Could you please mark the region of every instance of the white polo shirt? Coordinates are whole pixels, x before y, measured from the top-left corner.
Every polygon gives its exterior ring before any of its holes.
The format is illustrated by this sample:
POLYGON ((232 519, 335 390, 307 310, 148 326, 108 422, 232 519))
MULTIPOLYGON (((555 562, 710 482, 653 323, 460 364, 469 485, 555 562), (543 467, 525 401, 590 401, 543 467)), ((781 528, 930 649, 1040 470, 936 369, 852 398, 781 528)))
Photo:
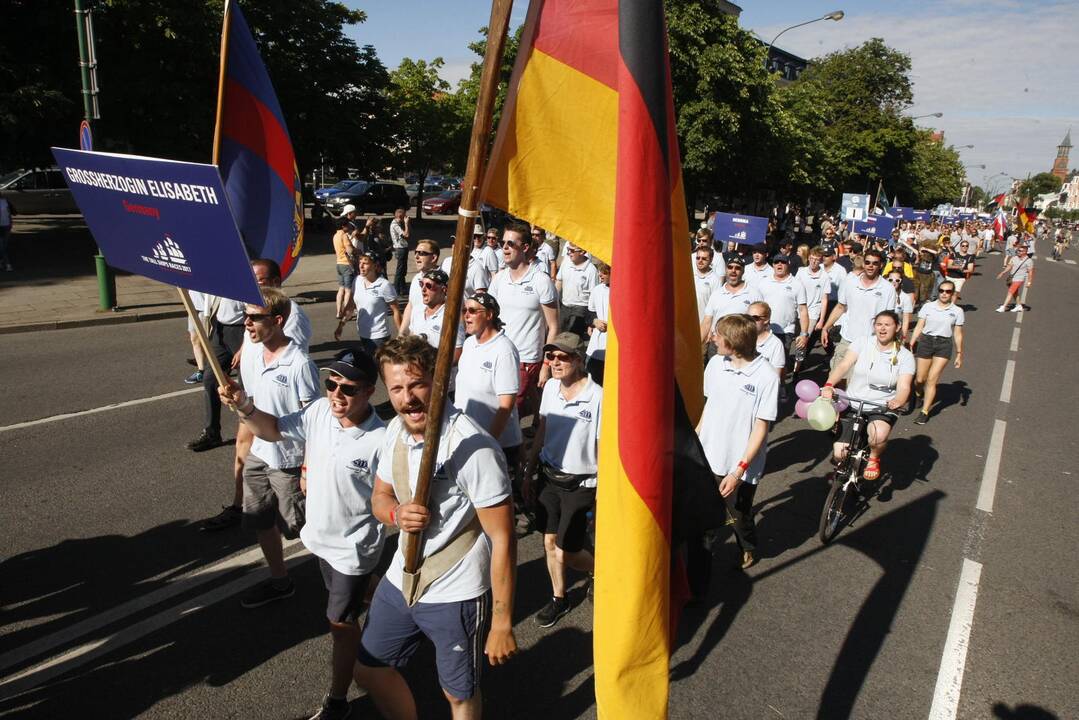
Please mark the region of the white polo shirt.
POLYGON ((768 336, 762 340, 758 337, 756 348, 759 355, 765 358, 768 363, 775 368, 780 370, 784 368, 786 364, 786 357, 783 344, 774 333, 769 332, 768 336))
POLYGON ((830 287, 828 292, 830 303, 834 304, 837 300, 839 287, 848 274, 847 270, 836 261, 830 268, 822 266, 822 270, 827 273, 830 283, 830 287))
POLYGON ((964 310, 953 303, 943 307, 938 301, 927 303, 922 306, 918 314, 918 318, 925 321, 922 332, 927 335, 938 337, 953 337, 954 327, 965 325, 965 315, 964 310))
MULTIPOLYGON (((735 368, 728 357, 716 355, 710 360, 705 370, 703 387, 706 400, 700 423, 700 440, 713 474, 723 476, 735 470, 745 451, 756 420, 774 421, 777 416, 779 378, 764 356, 759 356, 742 368, 735 368)), ((749 466, 742 478, 743 482, 756 485, 764 473, 767 442, 763 442, 755 457, 749 459, 749 466)))
POLYGON ((733 314, 746 314, 750 305, 754 303, 763 301, 763 297, 757 289, 744 282, 739 289, 732 291, 725 282, 714 290, 706 305, 705 314, 713 319, 713 327, 720 318, 733 314))
POLYGON ((799 325, 798 306, 807 304, 805 285, 790 274, 782 281, 774 277, 763 279, 758 283, 757 288, 771 309, 771 321, 772 325, 779 328, 786 336, 798 332, 799 325))
MULTIPOLYGON (((499 331, 494 337, 480 344, 475 336, 469 336, 465 341, 459 361, 454 405, 488 431, 499 408, 499 396, 508 395, 516 396, 519 389, 519 356, 516 348, 503 331, 499 331)), ((523 440, 517 408, 514 402, 510 415, 498 440, 500 445, 505 448, 519 446, 523 440)))
POLYGON ((852 342, 871 334, 873 330, 873 320, 878 313, 887 310, 893 310, 896 306, 896 294, 894 289, 884 277, 878 276, 874 284, 867 287, 863 285, 861 276, 848 275, 840 286, 837 301, 846 307, 840 334, 845 341, 852 342))
MULTIPOLYGON (((596 319, 609 323, 609 305, 610 289, 607 284, 599 284, 594 287, 590 293, 588 309, 595 314, 596 319)), ((593 326, 586 350, 586 357, 605 362, 605 355, 607 344, 607 331, 601 331, 593 326)))
POLYGON ((385 538, 384 527, 372 514, 371 502, 375 473, 385 434, 385 426, 373 409, 363 423, 355 427, 343 427, 331 412, 329 401, 323 397, 298 412, 279 418, 277 423, 280 433, 289 440, 306 446, 306 522, 300 533, 301 540, 312 553, 326 561, 337 571, 346 575, 363 575, 372 572, 378 563, 385 538))
POLYGON ((710 269, 706 274, 702 275, 698 272, 694 263, 694 270, 693 270, 699 321, 701 323, 706 315, 707 303, 713 292, 725 282, 724 276, 717 273, 714 269, 710 269))
POLYGON ((547 242, 543 242, 536 248, 535 257, 536 261, 540 263, 546 273, 550 276, 556 257, 556 250, 547 242))
POLYGON ((602 402, 602 388, 588 378, 580 392, 571 400, 564 398, 562 382, 552 379, 543 386, 539 415, 545 420, 543 446, 539 455, 542 461, 564 472, 593 477, 582 482, 581 487, 591 488, 597 485, 595 476, 598 471, 598 441, 600 429, 602 402))
POLYGON ((509 267, 494 276, 487 291, 498 301, 500 308, 500 317, 505 323, 505 332, 517 348, 522 363, 535 363, 541 361, 542 347, 546 339, 548 330, 541 306, 555 304, 558 298, 554 282, 537 264, 531 264, 519 280, 511 280, 509 267))
POLYGON ((901 320, 904 314, 913 313, 913 309, 914 303, 912 294, 901 291, 897 293, 897 303, 895 309, 901 320))
MULTIPOLYGON (((496 441, 472 419, 452 406, 448 406, 442 426, 439 449, 431 480, 429 503, 432 519, 424 534, 423 552, 425 557, 447 545, 475 517, 475 509, 494 506, 510 498, 511 488, 504 456, 496 441)), ((490 540, 482 533, 473 547, 459 563, 435 581, 420 599, 419 603, 449 603, 478 598, 490 589, 490 540)), ((392 487, 394 447, 398 439, 406 444, 410 488, 414 494, 425 441, 405 432, 400 417, 395 417, 387 428, 377 470, 378 477, 392 487)), ((402 586, 403 543, 395 554, 384 578, 400 590, 402 586)))
POLYGON ((494 275, 499 269, 499 253, 494 249, 485 244, 479 248, 473 248, 471 252, 471 257, 478 260, 485 267, 489 274, 494 275))
POLYGON ((895 397, 898 380, 903 375, 914 376, 916 364, 913 354, 904 347, 900 346, 897 358, 894 344, 890 344, 885 350, 880 350, 875 337, 866 335, 852 342, 848 351, 857 354, 857 360, 849 374, 847 393, 850 399, 867 401, 882 404, 895 397))
POLYGON ((422 273, 416 273, 410 282, 408 297, 409 311, 408 321, 409 323, 409 334, 415 334, 412 330, 413 313, 419 313, 424 306, 422 295, 422 289, 421 285, 422 279, 422 273))
POLYGON ((562 284, 562 306, 587 307, 591 289, 598 283, 598 273, 596 267, 592 262, 585 260, 578 264, 574 264, 570 259, 560 264, 557 274, 557 278, 562 284))
POLYGON ((798 269, 797 278, 805 289, 807 310, 812 326, 820 317, 824 297, 829 296, 831 288, 831 281, 828 273, 821 267, 814 276, 807 266, 798 269))
POLYGON ((744 281, 755 286, 762 280, 773 277, 774 273, 773 268, 767 264, 759 268, 753 263, 746 264, 743 277, 744 281))
POLYGON ((391 334, 388 316, 391 312, 391 304, 396 301, 397 295, 392 283, 382 276, 369 283, 363 276, 357 276, 354 285, 354 299, 357 311, 357 328, 359 337, 373 340, 388 338, 391 334))
MULTIPOLYGON (((279 418, 298 411, 322 395, 317 367, 295 342, 290 342, 280 354, 267 365, 264 360, 264 346, 260 343, 253 343, 241 354, 240 373, 245 392, 253 399, 257 409, 279 418)), ((300 467, 304 458, 304 445, 294 441, 268 442, 255 437, 250 452, 271 467, 276 469, 300 467)))
MULTIPOLYGON (((474 257, 470 257, 468 263, 466 270, 466 276, 464 286, 464 297, 468 297, 478 289, 485 289, 489 286, 491 275, 481 261, 474 257)), ((443 260, 441 268, 448 276, 451 275, 452 255, 443 260)))
MULTIPOLYGON (((224 325, 242 325, 244 322, 244 315, 246 308, 246 303, 221 297, 215 315, 215 319, 220 323, 224 325)), ((213 296, 207 295, 205 300, 207 308, 212 302, 213 296)))
MULTIPOLYGON (((428 307, 422 304, 414 309, 413 315, 410 325, 410 333, 414 335, 425 335, 428 344, 437 349, 439 344, 443 324, 446 305, 442 303, 431 315, 427 314, 428 307)), ((463 347, 465 336, 463 325, 458 321, 457 337, 454 347, 463 347)))

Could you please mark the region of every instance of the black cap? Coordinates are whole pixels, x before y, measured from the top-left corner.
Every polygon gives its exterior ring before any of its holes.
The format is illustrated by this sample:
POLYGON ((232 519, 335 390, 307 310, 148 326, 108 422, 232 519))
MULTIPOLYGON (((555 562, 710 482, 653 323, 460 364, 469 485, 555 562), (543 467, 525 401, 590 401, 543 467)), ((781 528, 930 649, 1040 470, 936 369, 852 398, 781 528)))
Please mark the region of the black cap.
POLYGON ((437 268, 426 270, 423 274, 423 279, 431 281, 444 286, 448 285, 449 278, 446 272, 437 268))
POLYGON ((836 251, 834 247, 828 246, 830 247, 825 247, 823 252, 825 256, 836 256, 836 251))
POLYGON ((785 264, 790 265, 790 260, 789 256, 783 254, 779 254, 774 256, 772 260, 773 264, 781 262, 785 264))
POLYGON ((495 318, 498 318, 500 311, 499 303, 495 297, 485 292, 480 292, 471 294, 467 299, 475 302, 479 304, 484 308, 492 313, 495 318))
POLYGON ((755 254, 756 253, 767 254, 767 248, 763 245, 756 245, 751 248, 751 252, 755 254))
POLYGON ((738 254, 733 254, 726 259, 726 264, 737 264, 744 267, 746 263, 744 258, 738 254))
POLYGON ((337 353, 332 361, 320 370, 339 375, 350 381, 374 384, 377 378, 378 370, 374 360, 367 353, 360 349, 347 348, 337 353))

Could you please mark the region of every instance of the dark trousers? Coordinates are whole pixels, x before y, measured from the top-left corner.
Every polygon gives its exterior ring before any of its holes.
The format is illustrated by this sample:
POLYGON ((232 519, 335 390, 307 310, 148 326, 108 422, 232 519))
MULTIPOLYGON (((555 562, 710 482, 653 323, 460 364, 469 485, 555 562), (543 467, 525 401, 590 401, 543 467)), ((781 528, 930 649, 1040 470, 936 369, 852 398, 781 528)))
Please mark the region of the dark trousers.
POLYGON ((572 332, 586 341, 588 338, 587 330, 595 316, 586 306, 561 305, 560 310, 560 327, 563 332, 572 332))
MULTIPOLYGON (((223 370, 228 374, 234 354, 243 346, 244 325, 222 325, 215 318, 212 322, 212 331, 211 344, 215 355, 223 370)), ((203 375, 203 385, 205 397, 205 429, 210 433, 220 435, 221 425, 221 404, 218 392, 218 384, 217 379, 211 368, 207 367, 203 375)))
POLYGON ((408 248, 394 249, 394 256, 396 260, 396 265, 394 279, 394 285, 396 293, 399 297, 407 294, 408 288, 405 281, 408 264, 408 248))
MULTIPOLYGON (((754 552, 757 546, 757 535, 755 523, 753 519, 753 502, 758 485, 742 482, 733 497, 724 498, 726 502, 734 523, 733 527, 738 544, 743 551, 754 552)), ((723 479, 717 475, 717 482, 723 479)))

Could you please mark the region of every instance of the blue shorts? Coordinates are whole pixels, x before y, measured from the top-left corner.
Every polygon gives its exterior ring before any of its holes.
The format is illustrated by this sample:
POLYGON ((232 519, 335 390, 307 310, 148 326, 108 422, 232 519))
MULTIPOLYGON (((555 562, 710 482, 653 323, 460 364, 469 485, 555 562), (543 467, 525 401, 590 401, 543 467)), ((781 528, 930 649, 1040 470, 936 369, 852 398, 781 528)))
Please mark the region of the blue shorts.
POLYGON ((434 644, 439 682, 444 691, 458 700, 469 700, 479 688, 490 601, 490 593, 469 600, 446 603, 418 603, 408 608, 400 591, 384 577, 377 588, 368 611, 358 652, 358 662, 369 667, 404 667, 417 648, 424 635, 434 644))

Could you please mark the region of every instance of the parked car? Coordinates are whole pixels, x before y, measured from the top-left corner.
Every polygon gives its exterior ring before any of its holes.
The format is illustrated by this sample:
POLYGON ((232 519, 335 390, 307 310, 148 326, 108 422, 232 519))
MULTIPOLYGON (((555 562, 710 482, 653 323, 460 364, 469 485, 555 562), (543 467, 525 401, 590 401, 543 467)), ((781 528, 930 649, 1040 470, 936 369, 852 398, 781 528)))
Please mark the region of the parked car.
POLYGON ((314 193, 315 201, 325 204, 329 198, 341 192, 349 189, 361 181, 353 180, 343 180, 333 185, 317 189, 314 193))
POLYGON ((460 206, 461 198, 461 191, 457 190, 447 190, 434 196, 424 199, 423 204, 423 212, 433 214, 449 214, 456 213, 460 206))
POLYGON ((49 214, 76 214, 80 212, 65 181, 61 171, 58 167, 21 169, 0 176, 0 194, 7 199, 13 211, 20 215, 49 214))
MULTIPOLYGON (((441 185, 429 182, 423 185, 423 194, 425 198, 438 194, 446 189, 441 185)), ((405 189, 410 201, 410 205, 416 206, 419 194, 419 184, 406 185, 405 189)))
POLYGON ((325 204, 328 211, 335 215, 339 215, 342 208, 349 204, 355 205, 358 212, 381 214, 391 213, 397 209, 409 207, 410 202, 404 186, 398 183, 378 181, 373 182, 361 181, 347 189, 343 190, 328 198, 325 204))

